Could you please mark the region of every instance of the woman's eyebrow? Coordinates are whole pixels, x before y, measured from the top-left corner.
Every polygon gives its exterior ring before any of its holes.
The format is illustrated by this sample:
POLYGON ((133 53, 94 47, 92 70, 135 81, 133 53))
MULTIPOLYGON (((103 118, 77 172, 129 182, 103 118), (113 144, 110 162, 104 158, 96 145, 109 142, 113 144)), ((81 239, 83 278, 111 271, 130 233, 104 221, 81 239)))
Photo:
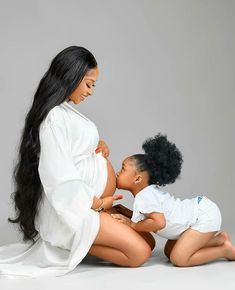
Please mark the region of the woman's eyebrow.
POLYGON ((86 78, 93 81, 94 82, 96 81, 92 78, 86 78))

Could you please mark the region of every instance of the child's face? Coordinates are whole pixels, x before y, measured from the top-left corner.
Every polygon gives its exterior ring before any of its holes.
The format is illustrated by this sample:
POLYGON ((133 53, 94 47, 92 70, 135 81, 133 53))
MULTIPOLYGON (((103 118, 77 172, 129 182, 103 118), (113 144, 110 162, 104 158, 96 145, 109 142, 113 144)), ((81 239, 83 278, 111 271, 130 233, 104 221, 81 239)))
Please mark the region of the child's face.
POLYGON ((130 190, 134 183, 136 174, 136 169, 134 160, 133 160, 128 157, 122 162, 122 167, 118 172, 116 175, 117 179, 117 188, 120 189, 130 190))

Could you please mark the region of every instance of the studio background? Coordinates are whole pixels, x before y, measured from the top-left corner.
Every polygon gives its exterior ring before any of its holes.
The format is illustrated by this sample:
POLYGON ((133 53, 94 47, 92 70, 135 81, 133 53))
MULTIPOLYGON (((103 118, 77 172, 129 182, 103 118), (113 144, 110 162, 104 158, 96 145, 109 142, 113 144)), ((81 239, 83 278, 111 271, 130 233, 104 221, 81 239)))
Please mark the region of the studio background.
MULTIPOLYGON (((234 36, 235 18, 235 1, 226 0, 222 1, 213 0, 201 1, 186 0, 170 1, 132 0, 112 1, 108 0, 92 1, 59 0, 17 1, 0 1, 0 90, 1 104, 0 109, 1 147, 0 154, 1 158, 0 169, 1 178, 0 189, 0 245, 20 240, 17 227, 7 222, 7 217, 14 217, 14 211, 11 204, 10 195, 13 190, 12 170, 17 158, 17 150, 26 114, 31 105, 34 93, 40 80, 47 69, 52 58, 60 51, 70 45, 84 46, 94 54, 99 65, 100 75, 95 88, 95 94, 76 108, 97 124, 101 139, 106 141, 111 151, 110 159, 116 171, 120 168, 121 162, 126 156, 136 153, 142 153, 141 146, 144 140, 160 132, 166 134, 182 151, 184 162, 180 179, 164 189, 181 198, 190 198, 198 194, 205 194, 219 205, 223 218, 223 228, 229 231, 234 231, 234 220, 235 156, 234 152, 235 144, 234 132, 235 114, 234 94, 235 90, 235 40, 234 36)), ((132 207, 133 198, 127 191, 122 204, 132 207)))

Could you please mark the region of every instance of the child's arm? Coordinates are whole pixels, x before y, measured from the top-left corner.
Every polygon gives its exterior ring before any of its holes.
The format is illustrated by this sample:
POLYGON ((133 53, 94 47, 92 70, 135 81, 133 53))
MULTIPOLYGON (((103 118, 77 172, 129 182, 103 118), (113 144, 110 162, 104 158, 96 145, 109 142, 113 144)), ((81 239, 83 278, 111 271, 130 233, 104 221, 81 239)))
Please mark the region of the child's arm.
POLYGON ((139 232, 156 232, 164 228, 166 224, 166 222, 165 217, 163 213, 153 212, 154 213, 144 214, 146 217, 147 218, 137 223, 132 222, 131 219, 121 214, 111 214, 112 217, 125 224, 129 226, 135 230, 139 232))
POLYGON ((162 229, 166 226, 166 222, 165 217, 163 213, 156 212, 152 212, 154 213, 144 214, 146 217, 147 218, 143 220, 138 222, 139 223, 135 223, 131 221, 131 225, 130 226, 135 230, 139 232, 156 232, 162 229))

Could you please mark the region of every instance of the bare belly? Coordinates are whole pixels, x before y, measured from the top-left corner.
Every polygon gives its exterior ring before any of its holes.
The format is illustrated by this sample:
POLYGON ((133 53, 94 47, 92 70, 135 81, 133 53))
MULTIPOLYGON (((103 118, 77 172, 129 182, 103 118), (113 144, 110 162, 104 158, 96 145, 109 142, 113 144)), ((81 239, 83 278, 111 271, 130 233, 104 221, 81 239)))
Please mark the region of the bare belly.
POLYGON ((116 175, 112 165, 110 161, 107 158, 107 183, 104 191, 101 196, 102 197, 109 196, 113 195, 116 189, 116 175))

